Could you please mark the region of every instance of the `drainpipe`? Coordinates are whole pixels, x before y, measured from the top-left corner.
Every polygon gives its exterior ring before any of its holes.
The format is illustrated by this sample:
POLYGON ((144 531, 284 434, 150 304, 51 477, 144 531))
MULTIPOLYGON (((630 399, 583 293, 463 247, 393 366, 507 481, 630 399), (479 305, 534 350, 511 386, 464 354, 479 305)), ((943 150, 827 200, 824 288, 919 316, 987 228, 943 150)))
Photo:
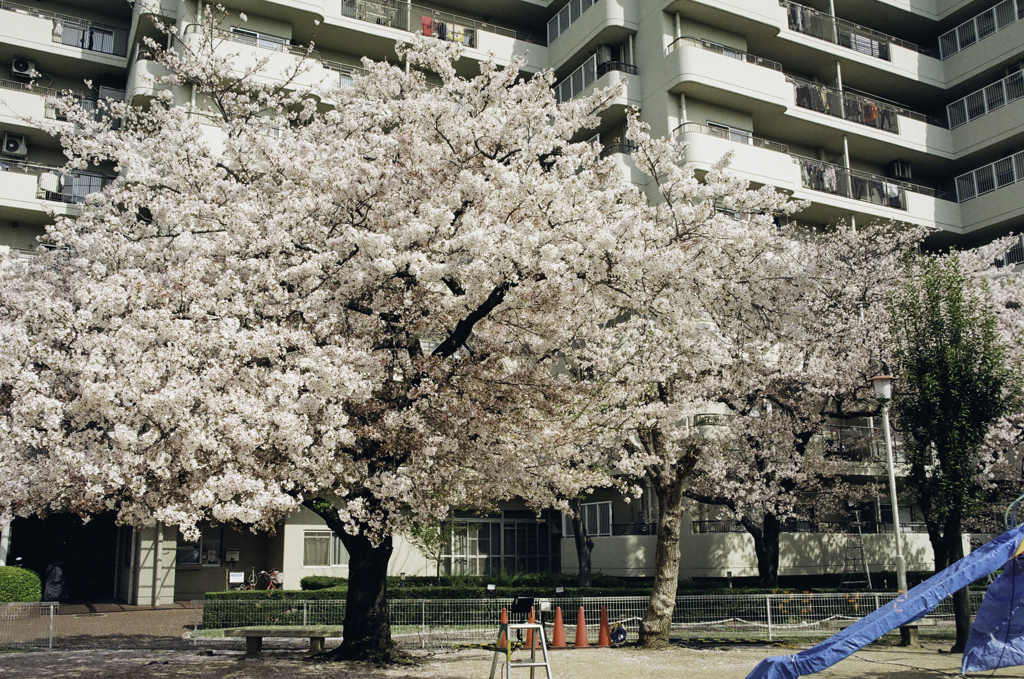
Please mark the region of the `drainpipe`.
POLYGON ((0 526, 0 566, 6 565, 10 546, 10 540, 11 522, 0 526))
POLYGON ((162 524, 158 521, 155 526, 156 534, 154 542, 153 571, 151 601, 151 605, 155 607, 160 604, 158 592, 160 585, 161 552, 162 546, 162 524))
POLYGON ((634 53, 634 38, 633 34, 629 34, 628 39, 628 46, 629 64, 635 64, 634 53))
POLYGON ((682 37, 681 30, 681 17, 678 11, 675 14, 675 39, 682 37))
POLYGON ((836 71, 836 75, 837 89, 841 91, 843 90, 842 76, 841 69, 841 63, 838 59, 835 63, 836 71))
POLYGON ((844 165, 847 170, 847 183, 848 197, 852 197, 852 177, 850 172, 851 168, 848 141, 848 137, 844 133, 843 137, 844 165))

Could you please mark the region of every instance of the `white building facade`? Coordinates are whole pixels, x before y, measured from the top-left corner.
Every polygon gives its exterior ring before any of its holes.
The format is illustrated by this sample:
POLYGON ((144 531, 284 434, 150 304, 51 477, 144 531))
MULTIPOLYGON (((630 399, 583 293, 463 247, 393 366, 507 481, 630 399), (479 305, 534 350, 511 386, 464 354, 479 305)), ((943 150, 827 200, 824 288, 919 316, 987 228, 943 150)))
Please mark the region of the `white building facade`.
MULTIPOLYGON (((813 225, 894 221, 933 227, 935 244, 971 245, 1023 229, 1024 220, 1024 0, 848 0, 838 6, 830 0, 557 0, 222 0, 233 17, 223 26, 226 46, 242 60, 270 57, 270 68, 284 68, 303 58, 311 61, 304 78, 350 82, 363 57, 392 60, 394 43, 419 32, 466 47, 459 69, 470 75, 491 54, 500 65, 525 54, 527 71, 555 70, 559 99, 571 98, 617 82, 625 86, 593 133, 636 182, 624 126, 627 107, 638 108, 655 135, 677 136, 688 143, 687 160, 704 171, 731 150, 733 170, 757 185, 771 185, 809 203, 799 221, 813 225)), ((47 210, 73 215, 79 202, 110 179, 111 171, 63 173, 60 145, 31 122, 54 117, 44 95, 60 92, 91 104, 101 97, 141 100, 154 95, 159 68, 145 49, 144 37, 165 41, 151 19, 175 23, 178 40, 190 41, 203 0, 5 0, 0 6, 0 247, 31 252, 49 219, 47 210)), ((225 586, 227 571, 280 566, 292 588, 303 574, 346 575, 346 556, 316 517, 301 510, 270 537, 211 527, 200 545, 184 544, 173 529, 159 528, 111 533, 116 565, 108 588, 113 596, 136 603, 163 603, 225 586)), ((559 518, 529 519, 511 506, 499 515, 478 519, 447 557, 449 569, 467 571, 574 569, 576 554, 559 518)), ((593 503, 594 569, 617 575, 651 575, 657 507, 596 496, 593 503)), ((683 540, 683 576, 753 575, 752 542, 713 512, 697 511, 683 540)), ((841 534, 818 526, 783 535, 781 574, 831 571, 846 558, 841 534)), ((883 505, 866 509, 879 532, 867 538, 868 562, 890 568, 883 505)), ((402 541, 392 562, 393 573, 430 574, 435 566, 402 541)), ((909 568, 927 568, 932 558, 924 533, 912 533, 907 547, 909 568)), ((17 524, 0 531, 0 563, 18 550, 17 524)), ((1008 252, 1009 262, 1024 261, 1024 247, 1008 252)), ((183 103, 192 95, 183 89, 174 94, 183 103)))

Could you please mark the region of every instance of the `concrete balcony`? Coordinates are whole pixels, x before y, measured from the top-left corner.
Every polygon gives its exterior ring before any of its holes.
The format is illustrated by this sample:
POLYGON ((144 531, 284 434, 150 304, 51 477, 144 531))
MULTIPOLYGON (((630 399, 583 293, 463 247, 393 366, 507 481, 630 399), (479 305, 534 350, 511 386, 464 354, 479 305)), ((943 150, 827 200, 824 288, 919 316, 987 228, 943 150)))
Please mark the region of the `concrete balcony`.
POLYGON ((923 225, 948 231, 959 231, 961 227, 960 210, 954 196, 920 186, 811 159, 790 155, 785 145, 734 132, 725 132, 694 123, 686 123, 677 129, 677 137, 688 144, 684 158, 699 171, 707 171, 729 151, 733 154, 730 170, 758 185, 772 186, 792 195, 796 199, 809 201, 810 205, 797 215, 797 220, 820 224, 833 223, 839 219, 848 219, 852 215, 860 224, 891 220, 923 225))
POLYGON ((169 88, 170 86, 160 83, 160 79, 170 74, 166 68, 152 59, 145 50, 139 50, 137 55, 133 62, 127 80, 126 97, 129 102, 139 98, 148 99, 156 96, 161 91, 169 88))
MULTIPOLYGON (((639 23, 637 0, 597 0, 555 38, 549 42, 550 67, 557 69, 573 59, 576 55, 589 53, 600 44, 620 44, 637 31, 639 23)), ((549 23, 549 37, 552 35, 549 23)), ((571 9, 572 3, 566 7, 571 9)))
POLYGON ((1017 20, 988 38, 980 40, 968 47, 948 57, 941 63, 944 70, 944 82, 947 87, 954 87, 973 77, 981 75, 989 68, 1020 56, 1020 47, 1024 42, 1024 20, 1017 20))
POLYGON ((532 73, 548 67, 548 50, 545 37, 449 13, 444 10, 393 0, 341 0, 340 11, 332 8, 319 30, 318 45, 342 47, 344 52, 364 55, 376 60, 393 59, 395 42, 410 42, 412 34, 418 32, 439 39, 460 44, 465 48, 458 68, 468 76, 478 73, 477 64, 493 56, 498 65, 507 65, 513 57, 524 56, 527 60, 524 68, 532 73))
POLYGON ((39 52, 87 60, 101 65, 118 68, 124 68, 126 61, 129 27, 102 23, 83 17, 40 9, 34 6, 3 2, 0 6, 0 42, 32 52, 39 52))
POLYGON ((667 89, 674 93, 684 93, 719 105, 755 113, 778 113, 791 105, 792 97, 788 92, 781 64, 698 38, 684 36, 676 40, 669 46, 664 68, 669 75, 667 89))
POLYGON ((970 233, 986 229, 1002 231, 1019 230, 1019 225, 1024 218, 1024 152, 1020 152, 957 177, 956 182, 963 218, 963 233, 970 233))
POLYGON ((609 110, 605 113, 618 114, 627 107, 640 107, 642 102, 642 83, 636 66, 622 62, 597 63, 596 55, 592 55, 586 62, 555 86, 556 97, 559 102, 592 94, 596 90, 614 86, 620 87, 620 92, 609 105, 609 110))
MULTIPOLYGON (((249 68, 255 68, 262 64, 262 69, 258 78, 267 82, 281 82, 296 73, 297 69, 302 71, 293 80, 295 87, 314 87, 334 80, 321 65, 319 54, 302 45, 291 44, 285 40, 239 32, 218 31, 214 39, 217 53, 230 58, 232 66, 240 71, 249 68)), ((196 24, 185 28, 184 42, 187 48, 199 51, 205 38, 196 24)), ((145 83, 145 74, 139 74, 143 79, 145 83)))
POLYGON ((78 213, 78 204, 84 201, 88 194, 99 190, 110 181, 109 177, 93 173, 66 173, 58 166, 33 163, 4 157, 0 159, 0 203, 6 219, 31 223, 46 221, 47 211, 53 211, 60 215, 73 215, 78 213))

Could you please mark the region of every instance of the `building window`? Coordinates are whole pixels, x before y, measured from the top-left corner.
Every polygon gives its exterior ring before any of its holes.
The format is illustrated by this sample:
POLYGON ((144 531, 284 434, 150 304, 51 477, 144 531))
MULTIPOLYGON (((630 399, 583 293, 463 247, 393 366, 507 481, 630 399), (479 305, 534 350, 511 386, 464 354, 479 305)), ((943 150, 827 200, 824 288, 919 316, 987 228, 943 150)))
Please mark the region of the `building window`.
MULTIPOLYGON (((581 516, 585 530, 590 537, 612 536, 612 504, 609 500, 605 502, 585 503, 581 505, 581 516)), ((567 538, 574 535, 571 517, 567 514, 563 514, 563 533, 567 538)))
POLYGON ((340 538, 331 531, 327 530, 304 530, 303 563, 304 567, 325 567, 346 565, 348 561, 348 555, 340 538))
POLYGON ((557 572, 560 568, 558 544, 561 537, 557 532, 557 514, 550 512, 543 513, 540 522, 532 512, 507 510, 500 516, 456 519, 448 552, 442 555, 441 571, 447 574, 486 575, 501 572, 557 572))
POLYGON ((190 569, 204 567, 218 567, 222 565, 222 527, 207 527, 202 529, 199 541, 185 541, 179 535, 176 554, 176 567, 180 569, 190 569))

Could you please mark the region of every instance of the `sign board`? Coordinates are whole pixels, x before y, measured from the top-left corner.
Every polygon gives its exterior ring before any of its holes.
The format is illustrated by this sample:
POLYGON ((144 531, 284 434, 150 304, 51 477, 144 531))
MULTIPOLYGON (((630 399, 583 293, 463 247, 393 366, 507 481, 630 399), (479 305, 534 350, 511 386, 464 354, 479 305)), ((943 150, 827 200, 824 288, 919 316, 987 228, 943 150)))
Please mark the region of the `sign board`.
POLYGON ((229 584, 233 585, 240 584, 244 584, 245 572, 229 572, 229 584))

